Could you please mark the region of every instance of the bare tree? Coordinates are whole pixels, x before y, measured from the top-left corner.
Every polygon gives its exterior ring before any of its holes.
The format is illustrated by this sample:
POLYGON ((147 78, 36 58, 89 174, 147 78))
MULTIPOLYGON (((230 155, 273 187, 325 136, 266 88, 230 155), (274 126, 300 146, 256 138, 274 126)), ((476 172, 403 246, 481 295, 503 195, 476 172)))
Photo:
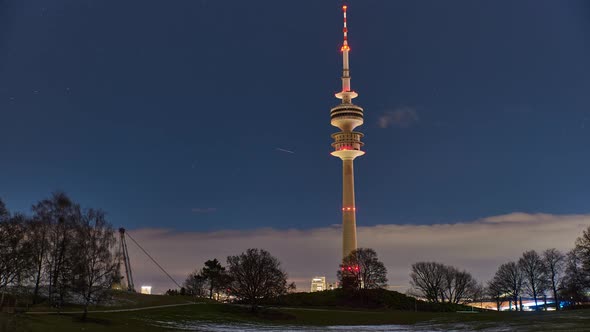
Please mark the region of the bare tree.
POLYGON ((108 290, 111 288, 117 266, 117 261, 112 253, 116 243, 113 227, 106 220, 103 211, 90 209, 83 213, 81 223, 76 226, 76 234, 73 246, 76 253, 73 257, 72 280, 72 290, 82 296, 84 300, 84 311, 82 319, 86 319, 88 311, 89 304, 97 304, 106 297, 108 290))
POLYGON ((505 299, 505 290, 502 284, 501 279, 500 281, 497 275, 490 282, 489 280, 486 290, 486 294, 492 299, 496 302, 497 311, 501 311, 501 307, 505 299))
POLYGON ((583 286, 586 288, 590 288, 590 225, 576 241, 576 252, 581 264, 582 272, 583 286))
POLYGON ((183 285, 188 295, 191 295, 195 297, 201 297, 205 296, 205 288, 208 286, 206 277, 203 276, 199 270, 197 270, 188 275, 183 285))
POLYGON ((452 266, 444 266, 443 271, 443 282, 441 294, 441 302, 448 302, 457 304, 474 297, 478 290, 478 284, 471 274, 465 271, 460 271, 456 268, 452 266))
POLYGON ((74 203, 63 193, 59 192, 54 194, 49 198, 41 201, 32 207, 35 214, 34 219, 39 222, 46 224, 48 228, 47 237, 47 252, 45 268, 48 280, 48 292, 50 303, 55 306, 61 307, 65 301, 71 282, 71 277, 72 264, 75 254, 72 250, 75 233, 75 225, 80 222, 81 214, 80 207, 74 203))
POLYGON ((287 285, 287 292, 290 293, 294 293, 298 290, 297 289, 295 282, 292 282, 287 285))
POLYGON ((565 258, 564 254, 555 248, 551 248, 544 251, 543 256, 545 271, 549 285, 552 291, 553 296, 556 310, 560 309, 559 303, 560 303, 558 296, 559 285, 560 285, 563 273, 565 258))
POLYGON ((343 261, 337 274, 340 282, 345 289, 352 289, 356 290, 385 288, 387 281, 387 270, 382 262, 378 260, 377 254, 373 249, 367 248, 359 248, 350 253, 343 261))
POLYGON ((580 250, 576 247, 567 253, 565 260, 565 272, 560 285, 560 297, 566 299, 571 302, 574 306, 578 303, 586 302, 587 298, 585 291, 585 275, 581 258, 580 250))
POLYGON ((442 300, 440 297, 443 291, 444 281, 445 266, 442 264, 434 262, 419 262, 412 265, 412 271, 410 275, 411 279, 410 284, 417 292, 428 301, 437 303, 442 300))
POLYGON ((11 217, 4 208, 6 212, 0 211, 3 214, 0 218, 0 286, 1 295, 0 300, 0 307, 3 303, 5 294, 10 286, 20 286, 21 282, 27 277, 31 267, 30 243, 26 237, 26 217, 18 214, 11 217))
POLYGON ((287 274, 282 270, 280 262, 268 252, 262 249, 248 249, 247 251, 235 256, 230 256, 227 258, 228 270, 228 274, 231 280, 229 284, 229 292, 238 299, 247 302, 251 307, 254 311, 262 300, 286 294, 288 290, 287 283, 287 274))
POLYGON ((480 292, 480 288, 477 282, 469 272, 465 271, 461 271, 455 267, 435 262, 420 262, 412 265, 411 279, 410 283, 415 290, 420 296, 425 298, 430 302, 446 302, 458 304, 470 300, 474 300, 474 297, 478 296, 480 292))
POLYGON ((5 205, 5 203, 0 198, 0 222, 4 222, 8 220, 10 216, 10 214, 8 210, 5 205))
POLYGON ((37 303, 39 299, 39 291, 44 274, 44 264, 46 264, 49 247, 48 236, 50 226, 46 220, 40 219, 36 217, 29 219, 27 231, 31 244, 31 256, 33 267, 33 281, 34 285, 33 296, 33 304, 37 303))
MULTIPOLYGON (((499 283, 505 294, 506 292, 513 303, 514 303, 516 310, 518 310, 518 301, 521 294, 522 289, 524 280, 523 274, 517 263, 513 262, 509 262, 501 265, 493 278, 499 283)), ((522 310, 522 306, 520 306, 521 312, 522 310)))
POLYGON ((546 269, 543 260, 535 250, 531 250, 524 253, 517 263, 522 272, 524 277, 524 286, 527 293, 533 297, 535 302, 535 307, 538 307, 538 295, 544 293, 547 282, 545 276, 546 269))

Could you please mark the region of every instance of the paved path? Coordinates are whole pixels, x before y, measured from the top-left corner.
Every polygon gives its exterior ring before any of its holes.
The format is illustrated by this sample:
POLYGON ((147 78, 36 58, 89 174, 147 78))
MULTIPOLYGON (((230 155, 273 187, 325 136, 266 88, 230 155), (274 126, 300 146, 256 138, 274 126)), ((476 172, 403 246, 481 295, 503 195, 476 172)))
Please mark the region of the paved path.
MULTIPOLYGON (((363 310, 349 310, 343 309, 321 308, 315 308, 297 307, 293 307, 271 306, 261 306, 261 308, 273 309, 280 310, 293 310, 314 311, 328 311, 345 312, 352 313, 365 312, 369 312, 371 311, 363 310)), ((239 304, 228 304, 231 305, 246 308, 250 308, 250 306, 249 305, 239 304)))
MULTIPOLYGON (((145 307, 135 308, 121 309, 99 310, 89 310, 88 313, 108 313, 127 312, 147 310, 152 309, 165 308, 183 306, 201 304, 196 302, 189 302, 191 303, 174 304, 164 305, 145 307)), ((40 312, 30 311, 26 314, 58 314, 58 311, 48 311, 40 312)), ((61 314, 82 314, 84 311, 62 311, 61 314)))
MULTIPOLYGON (((130 312, 146 310, 164 308, 183 306, 191 305, 204 304, 201 302, 190 302, 188 303, 174 304, 154 306, 135 308, 120 309, 98 310, 89 310, 88 313, 107 313, 130 312)), ((283 307, 269 306, 268 309, 289 310, 318 311, 332 311, 353 313, 364 312, 361 310, 348 310, 325 308, 312 308, 290 307, 283 307)), ((56 311, 28 311, 27 314, 60 314, 56 311)), ((62 311, 61 314, 82 314, 84 311, 62 311)), ((246 305, 233 304, 234 306, 243 307, 250 307, 246 305)))

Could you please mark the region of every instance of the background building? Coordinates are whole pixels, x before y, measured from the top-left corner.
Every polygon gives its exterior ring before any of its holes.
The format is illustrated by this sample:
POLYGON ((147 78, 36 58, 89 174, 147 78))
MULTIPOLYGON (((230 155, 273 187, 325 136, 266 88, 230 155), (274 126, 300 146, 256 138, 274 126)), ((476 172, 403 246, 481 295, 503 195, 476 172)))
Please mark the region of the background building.
POLYGON ((151 292, 152 286, 141 286, 141 294, 144 294, 151 295, 151 292))
POLYGON ((323 277, 314 277, 311 282, 311 292, 314 292, 323 291, 327 289, 326 286, 326 278, 322 276, 323 277))

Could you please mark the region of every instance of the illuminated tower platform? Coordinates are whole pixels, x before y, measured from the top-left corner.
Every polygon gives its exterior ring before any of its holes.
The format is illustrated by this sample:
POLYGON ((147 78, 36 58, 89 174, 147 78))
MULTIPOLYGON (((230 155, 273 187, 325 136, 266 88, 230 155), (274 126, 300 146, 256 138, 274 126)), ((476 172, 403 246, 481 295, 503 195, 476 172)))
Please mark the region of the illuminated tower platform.
POLYGON ((331 109, 331 125, 339 128, 341 131, 331 135, 335 142, 331 144, 334 150, 331 154, 341 159, 343 167, 343 184, 342 213, 343 245, 342 250, 343 258, 347 256, 357 248, 356 229, 356 211, 354 185, 354 159, 365 154, 360 148, 364 145, 361 141, 363 134, 353 130, 357 127, 363 124, 363 109, 352 103, 352 99, 356 98, 358 94, 351 90, 351 81, 349 65, 349 55, 350 49, 347 38, 347 23, 346 19, 347 5, 343 6, 344 23, 343 32, 344 37, 341 49, 343 61, 342 90, 334 96, 343 101, 339 105, 331 109))

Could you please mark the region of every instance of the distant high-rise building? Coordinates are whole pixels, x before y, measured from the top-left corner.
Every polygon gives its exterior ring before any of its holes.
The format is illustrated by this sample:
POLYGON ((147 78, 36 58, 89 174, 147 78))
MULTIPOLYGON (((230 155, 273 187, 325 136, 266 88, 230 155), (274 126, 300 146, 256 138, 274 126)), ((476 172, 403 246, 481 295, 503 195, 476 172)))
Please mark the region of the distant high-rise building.
POLYGON ((141 286, 141 294, 144 294, 151 295, 151 292, 152 286, 141 286))
POLYGON ((323 291, 327 289, 326 286, 326 278, 324 277, 314 277, 311 282, 311 292, 314 292, 323 291))
POLYGON ((349 63, 349 53, 350 49, 347 38, 347 5, 342 6, 344 19, 343 36, 343 44, 341 49, 343 60, 342 90, 335 95, 337 98, 342 100, 341 104, 331 109, 331 125, 338 127, 341 131, 331 135, 335 142, 331 144, 334 150, 331 154, 341 159, 343 164, 343 188, 342 211, 343 246, 342 250, 343 258, 347 256, 357 248, 356 229, 356 211, 354 185, 354 173, 353 162, 355 158, 365 154, 361 149, 364 144, 360 141, 364 134, 354 131, 355 128, 363 124, 363 109, 351 102, 355 98, 359 95, 351 89, 351 81, 349 63))

